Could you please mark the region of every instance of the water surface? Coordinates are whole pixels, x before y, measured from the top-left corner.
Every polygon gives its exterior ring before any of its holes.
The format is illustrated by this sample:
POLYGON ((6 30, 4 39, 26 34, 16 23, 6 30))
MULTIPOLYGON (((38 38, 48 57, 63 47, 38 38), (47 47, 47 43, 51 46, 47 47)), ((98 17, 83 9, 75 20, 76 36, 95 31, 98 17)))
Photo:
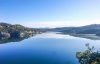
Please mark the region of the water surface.
POLYGON ((50 32, 52 33, 46 33, 37 35, 32 37, 19 42, 12 42, 1 44, 0 45, 0 64, 79 64, 78 59, 76 57, 76 52, 83 51, 86 49, 85 44, 88 43, 92 46, 94 46, 97 51, 100 47, 100 40, 92 40, 83 38, 75 37, 67 35, 58 34, 54 33, 50 32))

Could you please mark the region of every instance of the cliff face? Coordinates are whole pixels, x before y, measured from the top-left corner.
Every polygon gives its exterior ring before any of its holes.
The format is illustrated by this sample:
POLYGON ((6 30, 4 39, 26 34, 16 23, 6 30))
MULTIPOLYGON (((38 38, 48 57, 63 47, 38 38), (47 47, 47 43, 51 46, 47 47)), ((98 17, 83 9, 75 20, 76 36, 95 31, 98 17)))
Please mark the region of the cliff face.
POLYGON ((35 29, 26 27, 23 26, 18 24, 14 25, 9 24, 5 23, 0 23, 0 39, 4 39, 15 38, 22 38, 29 37, 35 34, 39 33, 39 31, 35 29))

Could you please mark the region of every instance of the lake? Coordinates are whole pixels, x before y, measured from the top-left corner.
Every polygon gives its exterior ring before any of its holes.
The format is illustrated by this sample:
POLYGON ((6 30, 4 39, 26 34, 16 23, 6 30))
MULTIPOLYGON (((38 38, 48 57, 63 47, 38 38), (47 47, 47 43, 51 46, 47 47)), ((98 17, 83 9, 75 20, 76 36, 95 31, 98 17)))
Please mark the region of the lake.
POLYGON ((31 37, 27 39, 25 39, 19 42, 12 42, 0 44, 0 64, 79 64, 78 59, 76 57, 76 52, 82 51, 86 50, 85 44, 88 43, 91 45, 89 46, 94 46, 96 51, 100 49, 100 40, 94 40, 83 38, 71 36, 67 35, 59 34, 52 32, 49 33, 47 33, 39 34, 35 36, 31 37))

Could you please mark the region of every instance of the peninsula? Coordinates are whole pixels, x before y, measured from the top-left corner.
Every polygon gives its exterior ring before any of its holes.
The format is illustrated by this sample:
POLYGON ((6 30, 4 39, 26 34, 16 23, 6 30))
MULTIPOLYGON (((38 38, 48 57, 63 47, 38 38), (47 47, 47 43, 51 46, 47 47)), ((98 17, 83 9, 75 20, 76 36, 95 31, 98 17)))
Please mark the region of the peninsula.
POLYGON ((20 38, 24 38, 32 36, 36 34, 39 34, 41 32, 37 29, 36 29, 25 27, 19 24, 11 25, 13 24, 4 23, 0 23, 0 38, 1 40, 8 39, 13 39, 11 38, 15 39, 20 38))

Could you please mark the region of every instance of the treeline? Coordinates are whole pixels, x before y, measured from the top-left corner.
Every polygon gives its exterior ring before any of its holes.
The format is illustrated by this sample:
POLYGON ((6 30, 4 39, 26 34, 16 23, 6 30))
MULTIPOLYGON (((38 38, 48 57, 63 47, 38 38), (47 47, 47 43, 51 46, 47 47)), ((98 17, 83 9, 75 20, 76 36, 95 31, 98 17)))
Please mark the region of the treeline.
POLYGON ((0 39, 4 39, 13 38, 22 38, 32 36, 34 34, 40 33, 41 32, 36 29, 25 27, 19 24, 12 25, 7 23, 0 23, 0 39))

